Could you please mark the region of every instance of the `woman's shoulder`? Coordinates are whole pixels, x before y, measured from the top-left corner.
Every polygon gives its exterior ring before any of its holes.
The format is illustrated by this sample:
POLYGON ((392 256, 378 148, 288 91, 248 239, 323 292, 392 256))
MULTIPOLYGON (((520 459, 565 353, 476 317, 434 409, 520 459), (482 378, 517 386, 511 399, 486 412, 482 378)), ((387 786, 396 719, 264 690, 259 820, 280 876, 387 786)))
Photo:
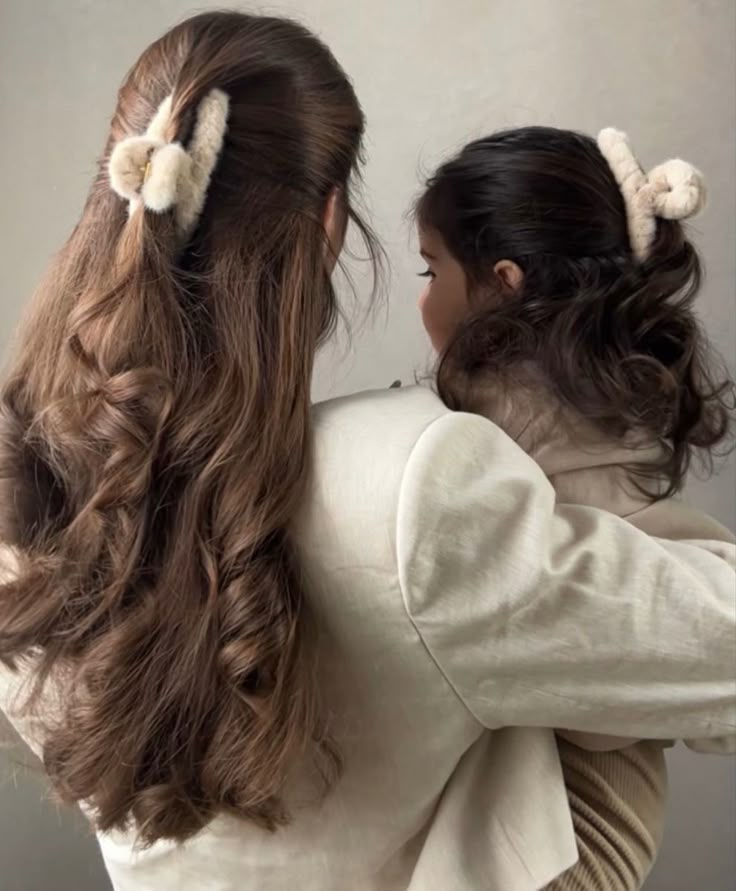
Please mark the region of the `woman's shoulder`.
POLYGON ((550 488, 538 466, 492 422, 479 416, 450 411, 432 391, 416 387, 360 394, 316 406, 310 484, 295 528, 299 545, 324 557, 329 546, 342 566, 357 559, 396 568, 396 536, 404 542, 414 541, 418 533, 429 543, 434 534, 427 524, 455 523, 458 510, 474 516, 487 509, 487 498, 493 498, 494 491, 478 496, 478 476, 488 490, 497 481, 505 491, 508 476, 528 478, 536 486, 550 488))
POLYGON ((317 478, 329 476, 340 478, 339 490, 344 491, 343 482, 357 481, 357 488, 365 500, 367 485, 374 483, 372 499, 384 488, 394 489, 401 484, 407 467, 426 469, 428 477, 434 477, 438 466, 448 462, 454 466, 463 465, 465 455, 472 464, 486 456, 509 463, 521 462, 534 467, 541 476, 538 466, 494 423, 478 415, 451 411, 432 390, 416 386, 361 393, 319 404, 314 409, 314 443, 313 456, 314 474, 317 478))
POLYGON ((312 532, 327 523, 333 528, 340 526, 344 536, 352 529, 358 537, 368 534, 373 527, 379 532, 394 512, 405 468, 414 449, 426 429, 450 412, 432 391, 419 387, 360 393, 318 404, 313 409, 313 436, 311 481, 299 526, 312 532))
POLYGON ((316 404, 313 410, 314 425, 317 436, 333 434, 355 434, 359 432, 367 436, 367 442, 393 440, 412 436, 417 429, 421 430, 434 420, 450 412, 432 390, 419 386, 400 387, 362 392, 316 404))

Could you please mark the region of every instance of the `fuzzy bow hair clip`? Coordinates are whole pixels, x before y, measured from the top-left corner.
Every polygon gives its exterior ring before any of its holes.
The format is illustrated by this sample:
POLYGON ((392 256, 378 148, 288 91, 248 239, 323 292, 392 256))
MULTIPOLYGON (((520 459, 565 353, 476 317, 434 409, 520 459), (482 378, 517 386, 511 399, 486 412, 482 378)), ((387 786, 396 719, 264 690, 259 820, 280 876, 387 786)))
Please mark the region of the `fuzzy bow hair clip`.
POLYGON ((177 141, 167 141, 166 134, 170 129, 172 106, 172 96, 165 97, 144 134, 124 138, 114 147, 109 162, 108 170, 111 187, 122 198, 128 201, 131 215, 141 206, 156 213, 162 213, 173 209, 177 226, 183 239, 188 238, 194 230, 204 207, 209 183, 224 143, 230 99, 223 91, 214 88, 200 101, 191 138, 187 148, 177 141))

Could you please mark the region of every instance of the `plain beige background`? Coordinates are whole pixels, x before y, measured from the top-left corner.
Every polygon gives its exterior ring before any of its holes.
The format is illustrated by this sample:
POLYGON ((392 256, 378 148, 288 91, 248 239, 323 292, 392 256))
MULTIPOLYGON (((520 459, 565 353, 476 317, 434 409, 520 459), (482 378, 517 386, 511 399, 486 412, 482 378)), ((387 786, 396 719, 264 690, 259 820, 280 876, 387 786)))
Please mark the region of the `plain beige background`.
MULTIPOLYGON (((292 12, 324 36, 353 79, 369 119, 368 204, 393 264, 389 308, 354 338, 350 354, 344 344, 327 352, 320 362, 315 391, 320 396, 385 385, 426 370, 429 354, 414 308, 420 265, 404 215, 418 186, 418 173, 470 137, 502 126, 543 122, 592 132, 609 123, 628 130, 643 161, 651 165, 678 153, 705 170, 711 188, 709 210, 692 229, 709 273, 700 306, 708 330, 733 369, 736 357, 735 243, 736 5, 731 0, 296 0, 267 9, 292 12)), ((0 351, 7 347, 21 308, 51 253, 61 244, 78 215, 122 74, 142 48, 165 28, 193 10, 185 0, 0 0, 0 186, 0 351)), ((733 761, 704 758, 678 751, 672 757, 672 789, 669 826, 659 864, 646 887, 651 891, 732 891, 736 874, 736 778, 733 761)), ((40 782, 11 767, 10 757, 0 755, 0 887, 5 891, 94 891, 107 888, 95 848, 80 824, 43 802, 40 782)), ((717 479, 691 486, 691 498, 734 528, 736 524, 736 467, 731 460, 717 479)))

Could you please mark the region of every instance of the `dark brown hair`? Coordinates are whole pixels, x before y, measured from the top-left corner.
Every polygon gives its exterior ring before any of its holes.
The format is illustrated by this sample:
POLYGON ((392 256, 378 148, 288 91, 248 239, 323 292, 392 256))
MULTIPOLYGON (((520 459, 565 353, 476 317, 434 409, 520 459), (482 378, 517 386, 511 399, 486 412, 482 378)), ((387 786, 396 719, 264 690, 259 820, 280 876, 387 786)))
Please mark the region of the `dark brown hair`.
POLYGON ((719 373, 692 305, 701 283, 700 260, 678 221, 659 219, 651 254, 640 264, 631 254, 623 196, 594 139, 574 132, 543 127, 530 127, 501 132, 469 144, 430 178, 415 210, 419 226, 437 232, 468 275, 472 313, 443 354, 438 375, 439 393, 452 408, 463 408, 463 394, 481 374, 502 377, 531 362, 562 401, 606 433, 618 437, 633 433, 641 444, 661 443, 665 448, 662 462, 635 470, 657 477, 656 494, 663 497, 680 489, 695 451, 706 457, 727 436, 733 400, 733 385, 719 373), (502 259, 512 260, 523 270, 524 280, 518 295, 501 294, 492 269, 502 259))
POLYGON ((194 16, 145 50, 120 89, 109 138, 82 217, 36 297, 0 402, 0 541, 12 546, 20 561, 17 577, 0 586, 0 659, 10 667, 32 666, 37 683, 29 704, 45 721, 43 764, 62 799, 87 803, 101 831, 135 824, 144 844, 163 838, 184 840, 224 810, 272 829, 287 818, 282 792, 286 774, 299 759, 315 759, 326 779, 334 777, 338 759, 330 742, 307 654, 303 584, 289 533, 309 472, 311 368, 318 343, 333 329, 337 307, 327 268, 323 216, 329 196, 338 188, 343 214, 359 225, 375 258, 376 243, 349 203, 350 182, 358 167, 364 120, 352 87, 328 49, 304 28, 287 20, 230 13, 194 16), (165 95, 173 93, 173 138, 187 143, 200 99, 215 87, 229 94, 230 110, 225 146, 213 176, 200 225, 182 250, 171 215, 129 210, 108 185, 107 159, 118 139, 143 132, 165 95))

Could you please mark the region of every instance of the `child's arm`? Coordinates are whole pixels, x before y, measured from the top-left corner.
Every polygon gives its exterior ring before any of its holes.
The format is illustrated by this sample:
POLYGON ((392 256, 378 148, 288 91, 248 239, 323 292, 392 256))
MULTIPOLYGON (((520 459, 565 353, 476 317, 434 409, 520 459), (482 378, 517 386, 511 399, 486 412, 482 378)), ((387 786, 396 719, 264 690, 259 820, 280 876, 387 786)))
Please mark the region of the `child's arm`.
MULTIPOLYGON (((707 538, 712 541, 711 550, 718 553, 726 563, 736 570, 736 553, 733 548, 734 536, 730 531, 705 514, 679 500, 668 499, 653 504, 638 512, 627 517, 627 521, 651 535, 674 540, 700 540, 707 538)), ((613 751, 628 747, 638 740, 628 738, 562 730, 558 730, 557 735, 567 740, 578 747, 591 752, 602 752, 613 751)), ((736 754, 736 734, 724 737, 689 740, 684 741, 688 748, 703 754, 736 754)))
POLYGON ((407 464, 397 515, 397 561, 406 608, 429 653, 466 706, 484 726, 542 726, 647 739, 720 737, 736 732, 736 686, 733 675, 733 641, 736 636, 736 576, 723 556, 727 543, 686 544, 652 539, 624 520, 587 507, 555 505, 555 493, 540 468, 494 425, 479 417, 454 413, 435 422, 419 440, 407 464))

